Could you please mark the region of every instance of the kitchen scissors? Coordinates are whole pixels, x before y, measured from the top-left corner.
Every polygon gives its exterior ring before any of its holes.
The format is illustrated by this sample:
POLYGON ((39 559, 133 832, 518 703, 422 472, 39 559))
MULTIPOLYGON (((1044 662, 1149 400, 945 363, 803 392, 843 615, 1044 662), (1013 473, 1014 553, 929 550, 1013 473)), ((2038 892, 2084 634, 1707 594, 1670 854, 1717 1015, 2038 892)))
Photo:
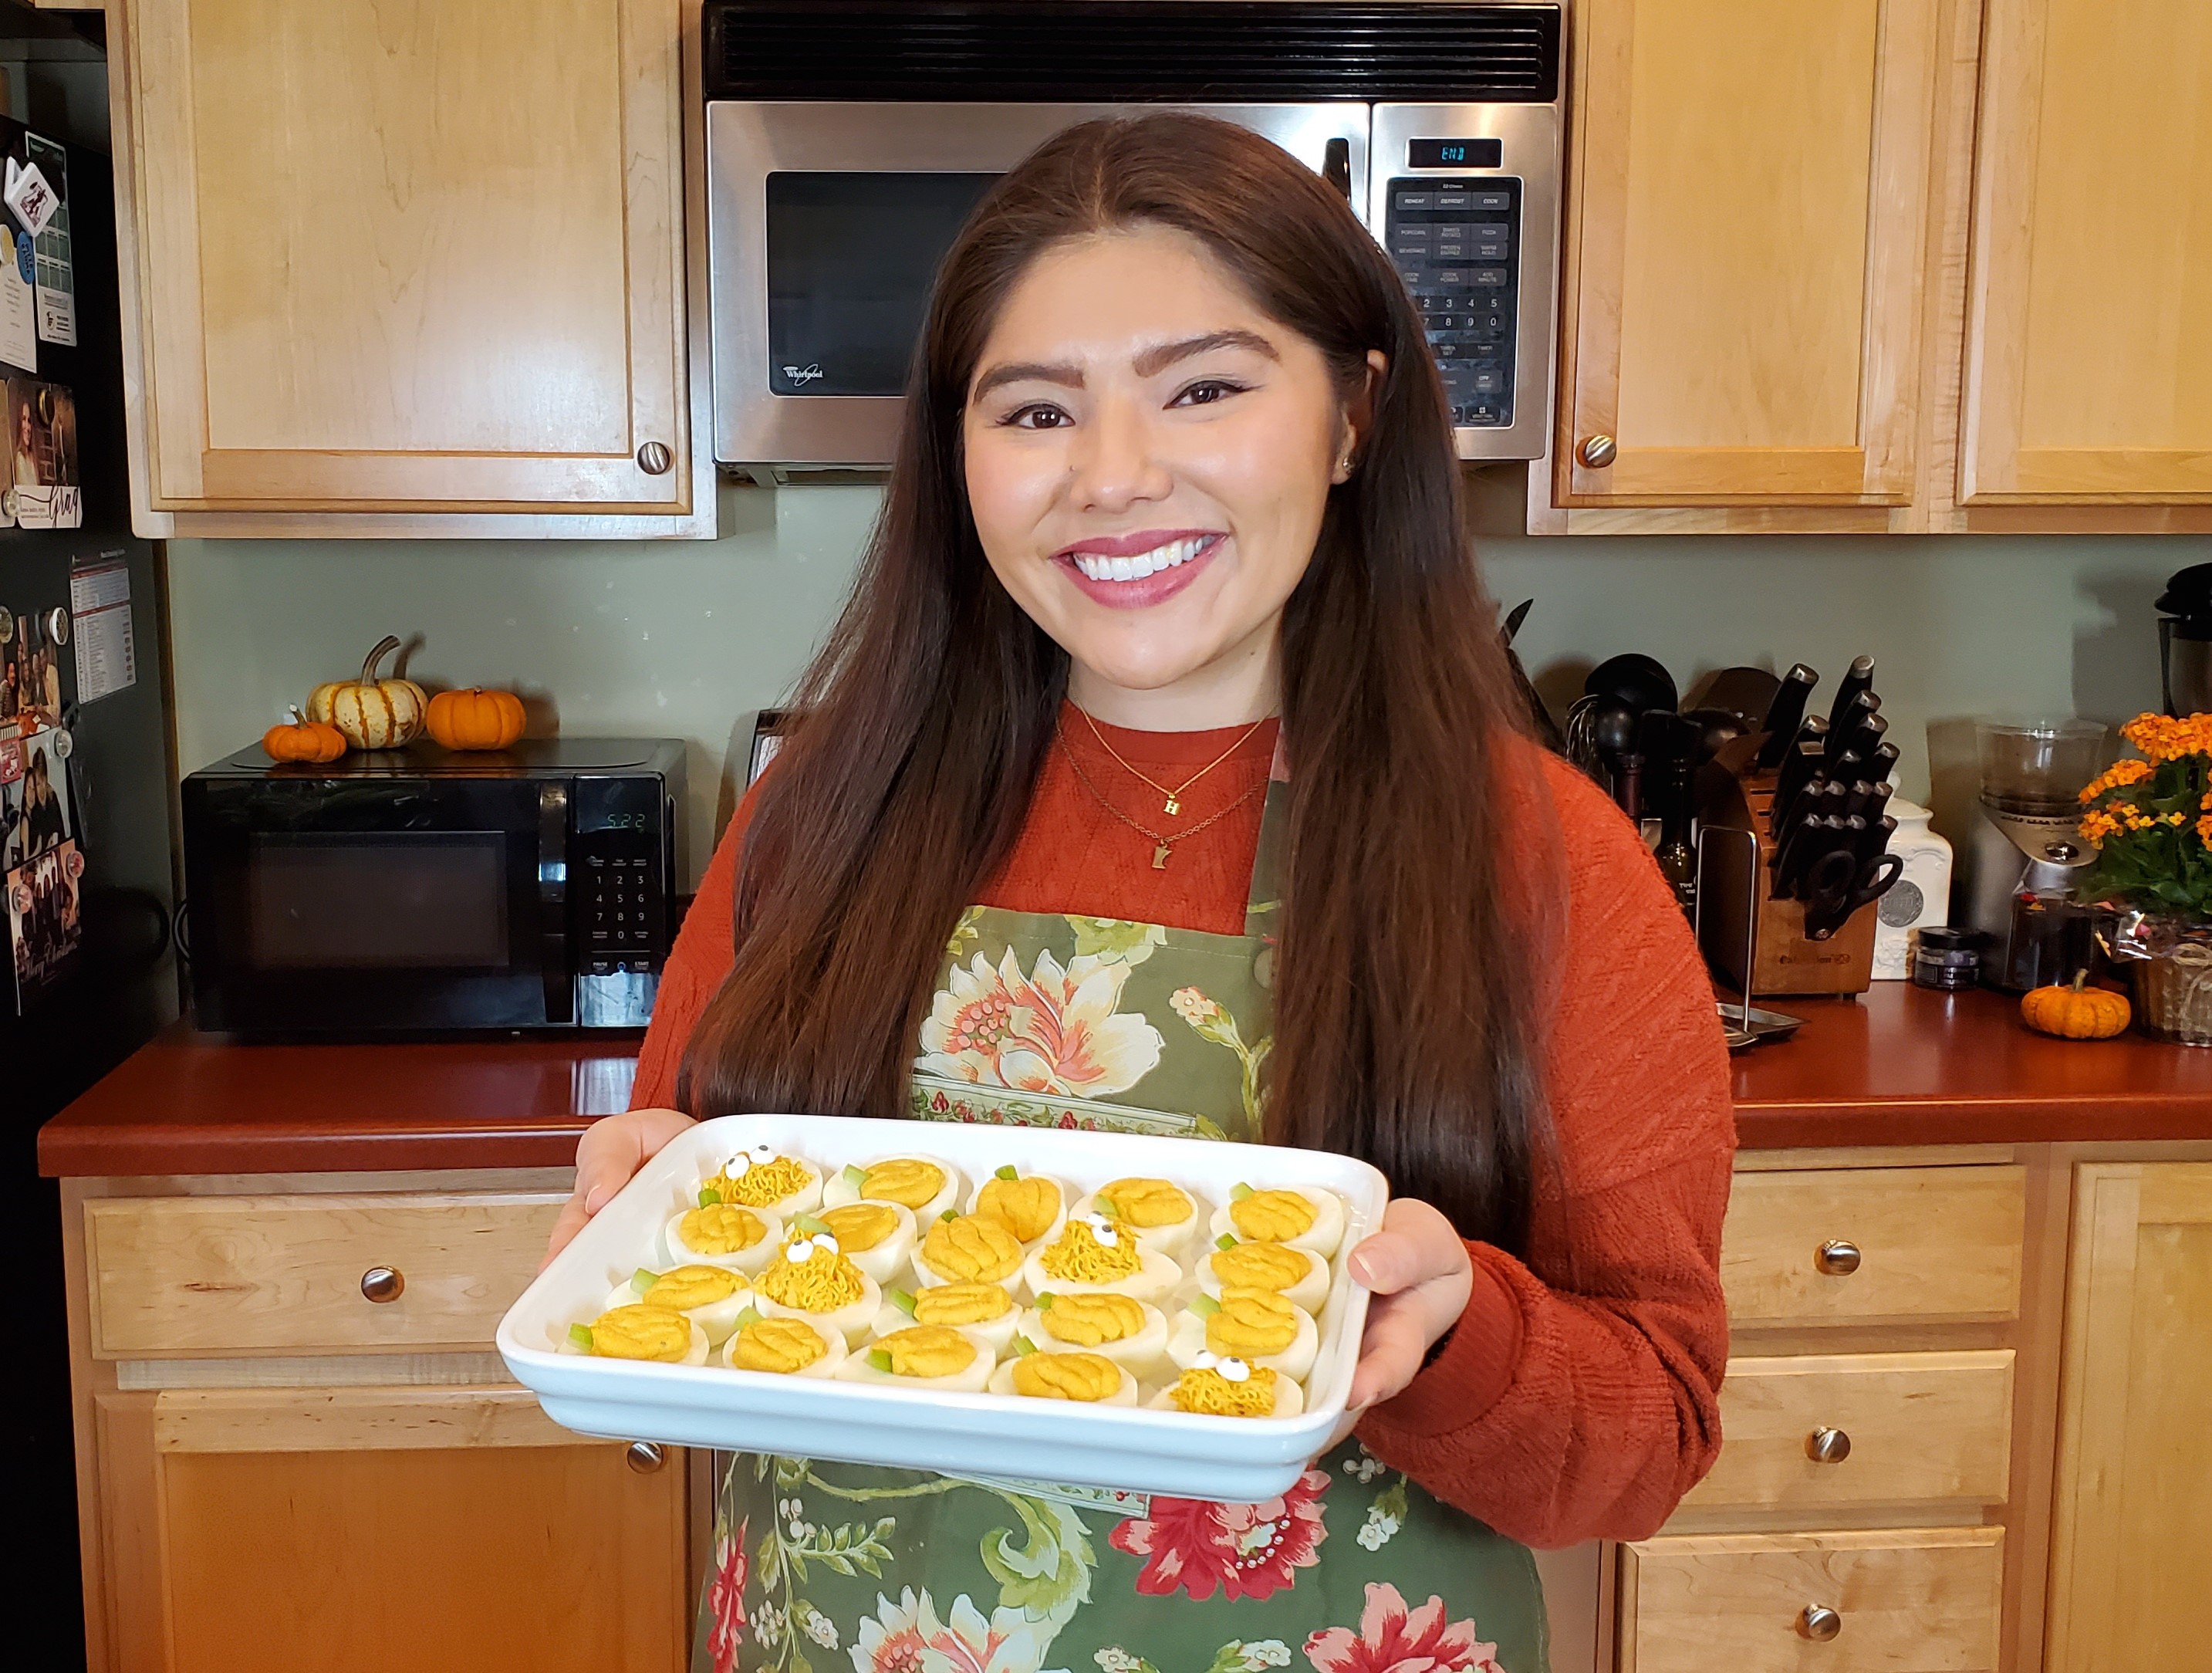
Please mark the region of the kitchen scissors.
POLYGON ((1840 928, 1857 910, 1875 901, 1890 888, 1902 873, 1904 860, 1898 855, 1885 853, 1864 861, 1851 849, 1843 849, 1828 851, 1812 865, 1804 879, 1806 939, 1825 940, 1840 928))

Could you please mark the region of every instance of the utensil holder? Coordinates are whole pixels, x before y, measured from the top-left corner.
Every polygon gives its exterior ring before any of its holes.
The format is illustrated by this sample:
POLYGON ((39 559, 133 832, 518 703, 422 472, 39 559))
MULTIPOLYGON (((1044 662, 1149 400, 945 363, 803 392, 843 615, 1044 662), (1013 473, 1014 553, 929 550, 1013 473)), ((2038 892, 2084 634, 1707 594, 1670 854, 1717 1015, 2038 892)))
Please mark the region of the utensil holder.
POLYGON ((1706 826, 1745 832, 1755 840, 1755 851, 1749 844, 1724 843, 1713 852, 1711 897, 1698 922, 1701 945, 1710 964, 1748 998, 1862 993, 1871 985, 1877 912, 1863 906, 1826 940, 1814 940, 1805 934, 1805 903, 1773 893, 1775 843, 1768 829, 1778 774, 1750 764, 1764 738, 1755 735, 1729 741, 1700 779, 1700 818, 1706 826), (1755 923, 1746 921, 1755 903, 1755 923))

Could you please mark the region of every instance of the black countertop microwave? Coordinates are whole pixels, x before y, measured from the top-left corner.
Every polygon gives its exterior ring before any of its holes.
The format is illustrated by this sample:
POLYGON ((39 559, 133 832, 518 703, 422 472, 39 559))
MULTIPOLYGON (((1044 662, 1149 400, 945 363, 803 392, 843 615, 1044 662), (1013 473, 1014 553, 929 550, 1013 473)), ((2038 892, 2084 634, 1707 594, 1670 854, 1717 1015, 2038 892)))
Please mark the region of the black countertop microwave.
POLYGON ((683 877, 684 748, 678 739, 524 739, 503 752, 452 753, 422 742, 407 750, 353 754, 327 765, 276 763, 255 745, 188 776, 182 786, 187 946, 198 1025, 207 1030, 269 1036, 376 1037, 532 1029, 636 1028, 647 1023, 673 931, 673 891, 683 877))
POLYGON ((709 266, 717 459, 755 476, 890 463, 907 372, 934 269, 969 210, 994 180, 1055 131, 1088 119, 1165 107, 1202 112, 1263 134, 1328 179, 1393 259, 1425 320, 1462 458, 1534 459, 1549 442, 1559 217, 1563 7, 1554 0, 705 0, 703 19, 709 266))

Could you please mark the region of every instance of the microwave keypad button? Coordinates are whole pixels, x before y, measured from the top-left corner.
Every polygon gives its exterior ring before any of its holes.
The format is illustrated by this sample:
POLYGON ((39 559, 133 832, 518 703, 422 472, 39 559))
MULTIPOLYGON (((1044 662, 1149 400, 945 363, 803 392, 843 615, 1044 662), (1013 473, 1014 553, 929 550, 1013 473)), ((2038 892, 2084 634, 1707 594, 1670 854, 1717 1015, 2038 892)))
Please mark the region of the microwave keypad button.
POLYGON ((1478 288, 1500 289, 1507 283, 1507 271, 1502 268, 1476 268, 1469 272, 1464 283, 1478 288))
POLYGON ((1486 192, 1474 194, 1474 207, 1485 213, 1496 214, 1510 213, 1512 207, 1511 194, 1504 192, 1486 192))
POLYGON ((1405 210, 1427 209, 1436 206, 1436 194, 1429 192, 1401 191, 1396 194, 1395 201, 1397 207, 1405 210))
POLYGON ((1443 210, 1464 210, 1473 205, 1473 194, 1464 189, 1442 189, 1436 194, 1436 208, 1443 210))

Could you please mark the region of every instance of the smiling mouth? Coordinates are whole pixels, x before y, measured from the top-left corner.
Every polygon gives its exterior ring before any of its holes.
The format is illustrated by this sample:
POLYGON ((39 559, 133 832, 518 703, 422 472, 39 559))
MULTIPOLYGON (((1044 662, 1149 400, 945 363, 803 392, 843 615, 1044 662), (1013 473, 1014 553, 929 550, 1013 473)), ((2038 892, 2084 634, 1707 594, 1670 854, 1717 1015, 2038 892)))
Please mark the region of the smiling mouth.
POLYGON ((1110 556, 1098 552, 1077 551, 1067 554, 1068 560, 1087 579, 1094 581, 1126 582, 1142 580, 1163 571, 1179 568, 1203 554, 1223 537, 1212 533, 1174 538, 1135 554, 1110 556))

